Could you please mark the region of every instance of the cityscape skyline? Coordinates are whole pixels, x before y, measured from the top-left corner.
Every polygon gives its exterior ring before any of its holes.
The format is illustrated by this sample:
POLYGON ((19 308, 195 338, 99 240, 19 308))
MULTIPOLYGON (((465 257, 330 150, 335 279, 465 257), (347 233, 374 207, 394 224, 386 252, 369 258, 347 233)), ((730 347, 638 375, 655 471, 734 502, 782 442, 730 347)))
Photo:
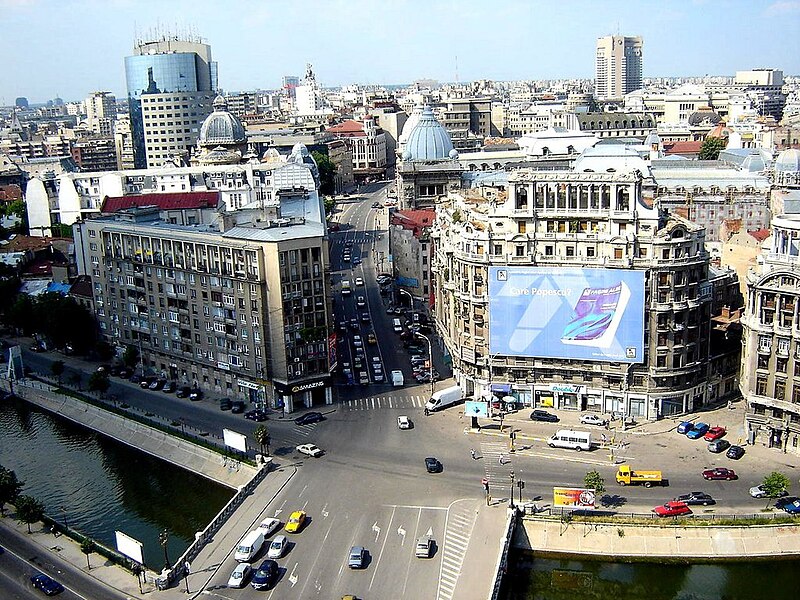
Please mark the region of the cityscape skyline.
POLYGON ((602 14, 589 2, 535 4, 510 0, 488 6, 448 2, 428 4, 413 0, 383 5, 373 0, 318 2, 290 5, 244 2, 228 5, 179 1, 165 6, 121 0, 108 4, 89 2, 56 3, 49 0, 0 0, 0 10, 8 32, 0 42, 0 52, 6 59, 0 90, 0 104, 9 105, 20 95, 37 104, 58 96, 66 100, 81 100, 94 90, 106 90, 125 98, 124 57, 131 54, 135 41, 157 35, 191 33, 211 44, 214 60, 220 64, 219 86, 226 91, 279 88, 282 75, 302 75, 306 63, 313 63, 320 84, 329 87, 353 84, 401 85, 425 78, 448 82, 488 79, 500 81, 544 79, 593 78, 596 38, 611 34, 641 36, 644 41, 643 77, 731 76, 738 70, 765 67, 781 68, 787 76, 800 73, 800 42, 791 36, 779 36, 779 30, 794 31, 800 26, 800 0, 755 3, 737 1, 711 4, 705 0, 684 0, 663 6, 648 2, 604 4, 602 14), (229 13, 228 18, 208 18, 217 9, 229 13), (386 33, 386 23, 394 23, 394 32, 386 33), (205 18, 186 19, 194 13, 205 18))

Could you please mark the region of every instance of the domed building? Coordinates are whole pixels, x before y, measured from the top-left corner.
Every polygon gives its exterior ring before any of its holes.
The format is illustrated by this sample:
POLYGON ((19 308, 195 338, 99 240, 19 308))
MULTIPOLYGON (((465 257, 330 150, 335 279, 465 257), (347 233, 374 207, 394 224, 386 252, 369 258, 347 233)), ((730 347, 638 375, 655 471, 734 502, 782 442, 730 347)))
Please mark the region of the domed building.
POLYGON ((774 164, 774 170, 775 184, 781 186, 795 186, 800 185, 800 150, 796 149, 785 149, 779 153, 774 164))
POLYGON ((247 142, 245 129, 240 120, 227 110, 227 103, 224 97, 218 94, 213 103, 214 111, 206 118, 201 127, 196 151, 191 160, 191 165, 220 164, 239 164, 247 150, 247 142))
POLYGON ((396 168, 398 199, 401 208, 410 208, 414 209, 434 206, 438 198, 461 187, 461 175, 464 169, 462 164, 458 161, 458 152, 454 149, 451 137, 445 128, 437 121, 430 106, 425 106, 420 113, 416 123, 412 123, 413 115, 406 124, 401 135, 402 145, 401 159, 396 168))

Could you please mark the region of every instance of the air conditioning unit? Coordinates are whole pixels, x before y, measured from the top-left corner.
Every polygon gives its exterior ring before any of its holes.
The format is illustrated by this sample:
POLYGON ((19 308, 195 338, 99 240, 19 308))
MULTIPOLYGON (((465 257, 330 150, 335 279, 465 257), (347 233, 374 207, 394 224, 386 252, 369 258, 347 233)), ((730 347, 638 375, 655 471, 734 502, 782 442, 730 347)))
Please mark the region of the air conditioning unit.
POLYGON ((297 357, 293 359, 295 363, 300 363, 301 361, 302 360, 298 357, 297 357))

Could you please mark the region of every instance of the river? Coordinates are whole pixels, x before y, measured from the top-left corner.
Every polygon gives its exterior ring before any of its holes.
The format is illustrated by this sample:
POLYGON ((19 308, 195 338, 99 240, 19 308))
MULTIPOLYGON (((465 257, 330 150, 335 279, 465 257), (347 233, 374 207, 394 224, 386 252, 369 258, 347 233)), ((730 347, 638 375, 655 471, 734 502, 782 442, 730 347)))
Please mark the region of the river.
POLYGON ((164 553, 158 541, 159 533, 165 529, 168 533, 167 555, 173 563, 185 550, 196 534, 206 526, 233 495, 234 491, 195 474, 42 411, 22 401, 0 402, 0 464, 15 471, 17 477, 25 483, 22 493, 33 496, 45 504, 47 515, 114 549, 116 529, 142 542, 145 565, 159 572, 164 563, 164 553))

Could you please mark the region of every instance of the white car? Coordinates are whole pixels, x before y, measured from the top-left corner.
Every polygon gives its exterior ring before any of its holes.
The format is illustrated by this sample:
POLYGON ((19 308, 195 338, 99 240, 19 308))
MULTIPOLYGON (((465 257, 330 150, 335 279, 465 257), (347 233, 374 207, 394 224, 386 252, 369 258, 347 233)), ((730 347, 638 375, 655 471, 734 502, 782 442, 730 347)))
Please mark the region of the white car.
MULTIPOLYGON (((750 488, 749 491, 750 495, 754 498, 764 498, 768 496, 762 485, 758 485, 750 488)), ((784 489, 778 496, 779 497, 787 496, 788 492, 784 489)))
POLYGON ((360 335, 354 335, 353 338, 353 344, 355 348, 361 348, 363 347, 363 343, 362 339, 360 335))
POLYGON ((355 285, 358 286, 362 286, 364 285, 364 281, 362 277, 356 277, 355 280, 355 285))
POLYGON ((268 518, 263 520, 259 526, 258 529, 262 531, 264 536, 266 537, 270 535, 278 529, 281 525, 280 519, 275 518, 268 518))
POLYGON ((233 588, 241 588, 246 584, 251 572, 251 567, 249 563, 239 563, 230 575, 227 586, 233 588))
POLYGON ((398 416, 397 421, 398 428, 401 430, 411 429, 412 423, 408 416, 398 416))
POLYGON ((364 308, 366 305, 366 301, 364 296, 358 296, 357 299, 357 307, 360 308, 364 308))
POLYGON ((323 450, 317 446, 313 444, 303 444, 297 446, 296 450, 302 454, 313 457, 318 457, 323 454, 323 450))
POLYGON ((585 414, 580 416, 580 423, 583 424, 605 426, 607 422, 606 420, 594 414, 585 414))
POLYGON ((278 559, 282 557, 288 547, 288 538, 284 535, 278 535, 271 541, 267 554, 268 558, 274 559, 278 559))

